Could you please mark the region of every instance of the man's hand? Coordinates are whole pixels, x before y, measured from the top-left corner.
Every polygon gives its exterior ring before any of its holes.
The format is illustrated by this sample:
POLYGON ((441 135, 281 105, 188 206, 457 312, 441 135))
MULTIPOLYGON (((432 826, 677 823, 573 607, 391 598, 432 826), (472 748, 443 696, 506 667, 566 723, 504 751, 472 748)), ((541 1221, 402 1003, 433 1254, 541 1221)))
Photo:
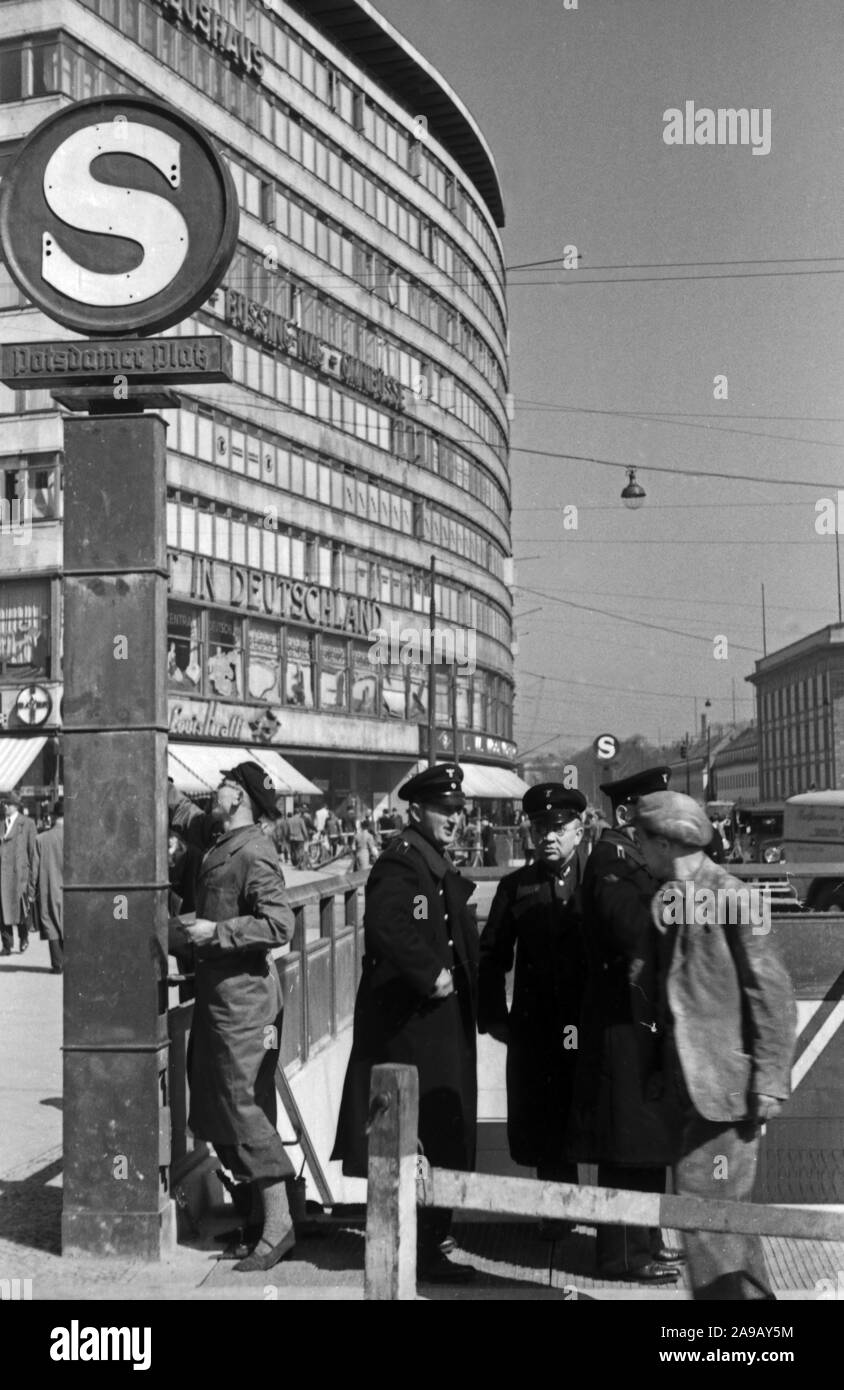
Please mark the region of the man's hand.
POLYGON ((778 1115, 782 1108, 782 1102, 776 1098, 760 1093, 750 1092, 749 1097, 749 1108, 750 1118, 754 1123, 761 1124, 778 1115))
POLYGON ((435 1000, 442 1000, 454 993, 454 986, 452 976, 449 970, 444 968, 439 973, 429 997, 435 1000))
POLYGON ((504 1045, 509 1045, 510 1039, 510 1027, 509 1023, 503 1023, 494 1025, 488 1028, 487 1032, 489 1036, 498 1042, 504 1045))
POLYGON ((198 917, 195 922, 183 926, 184 936, 195 946, 200 946, 206 944, 212 940, 216 933, 216 922, 198 917))

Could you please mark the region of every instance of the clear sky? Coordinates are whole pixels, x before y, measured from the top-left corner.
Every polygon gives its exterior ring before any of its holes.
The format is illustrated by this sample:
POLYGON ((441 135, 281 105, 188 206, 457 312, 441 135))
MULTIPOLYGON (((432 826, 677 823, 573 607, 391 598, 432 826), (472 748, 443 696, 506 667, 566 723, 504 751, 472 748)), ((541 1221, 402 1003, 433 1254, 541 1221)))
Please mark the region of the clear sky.
POLYGON ((752 688, 744 682, 762 648, 761 583, 766 585, 768 651, 837 619, 836 541, 815 531, 815 502, 844 486, 844 160, 844 7, 832 0, 580 0, 576 11, 554 0, 380 0, 379 9, 447 78, 475 115, 493 150, 502 179, 507 222, 503 236, 507 266, 559 256, 573 243, 582 257, 578 272, 551 267, 510 275, 512 389, 516 403, 512 458, 518 630, 516 733, 523 754, 539 744, 577 746, 602 731, 667 739, 689 729, 709 697, 716 722, 731 718, 733 681, 739 717, 753 714, 752 688), (770 153, 753 155, 750 145, 665 145, 663 112, 689 102, 700 108, 770 109, 770 153), (530 449, 636 464, 648 501, 634 513, 619 501, 625 470, 538 456, 530 449), (577 506, 577 531, 562 528, 565 505, 577 506), (713 638, 728 637, 728 659, 715 659, 713 638), (727 376, 727 400, 714 399, 714 377, 727 376), (657 265, 643 270, 586 269, 657 265), (765 481, 732 481, 739 473, 765 481))

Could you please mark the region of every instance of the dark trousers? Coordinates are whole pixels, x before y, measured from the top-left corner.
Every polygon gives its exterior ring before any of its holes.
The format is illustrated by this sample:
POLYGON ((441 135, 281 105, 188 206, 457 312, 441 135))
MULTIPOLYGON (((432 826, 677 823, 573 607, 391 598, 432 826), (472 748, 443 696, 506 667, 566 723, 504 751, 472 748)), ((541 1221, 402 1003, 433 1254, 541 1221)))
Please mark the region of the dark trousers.
MULTIPOLYGON (((2 942, 2 949, 9 950, 13 949, 14 937, 14 926, 4 924, 0 928, 0 939, 2 942)), ((17 924, 16 923, 18 934, 20 948, 28 942, 29 930, 28 922, 24 920, 17 924)))
POLYGON ((58 938, 54 939, 48 939, 50 962, 52 970, 57 973, 61 973, 63 968, 63 941, 58 938))
MULTIPOLYGON (((625 1225, 599 1225, 597 1229, 596 1254, 598 1270, 610 1274, 619 1274, 632 1271, 650 1262, 662 1243, 660 1229, 625 1225)), ((604 1163, 598 1166, 597 1185, 640 1192, 661 1193, 665 1192, 666 1168, 640 1167, 604 1163)))
MULTIPOLYGON (((726 1124, 705 1120, 688 1104, 682 1141, 682 1156, 674 1167, 676 1193, 732 1201, 750 1201, 758 1157, 760 1128, 750 1123, 726 1124)), ((761 1238, 754 1235, 739 1235, 720 1232, 696 1231, 685 1233, 684 1237, 694 1301, 776 1300, 769 1286, 761 1238)))

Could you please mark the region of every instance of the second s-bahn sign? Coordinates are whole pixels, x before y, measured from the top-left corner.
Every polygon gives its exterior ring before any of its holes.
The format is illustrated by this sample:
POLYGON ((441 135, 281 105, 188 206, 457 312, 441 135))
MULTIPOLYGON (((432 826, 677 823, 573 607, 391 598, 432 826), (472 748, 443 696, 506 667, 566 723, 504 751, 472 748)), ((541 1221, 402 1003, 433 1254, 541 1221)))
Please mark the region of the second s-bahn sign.
POLYGON ((111 96, 76 103, 50 116, 27 138, 4 176, 0 201, 0 240, 9 272, 21 291, 52 319, 87 336, 151 334, 184 320, 208 298, 221 280, 235 251, 239 216, 236 193, 230 173, 208 137, 192 121, 164 103, 143 97, 111 96))

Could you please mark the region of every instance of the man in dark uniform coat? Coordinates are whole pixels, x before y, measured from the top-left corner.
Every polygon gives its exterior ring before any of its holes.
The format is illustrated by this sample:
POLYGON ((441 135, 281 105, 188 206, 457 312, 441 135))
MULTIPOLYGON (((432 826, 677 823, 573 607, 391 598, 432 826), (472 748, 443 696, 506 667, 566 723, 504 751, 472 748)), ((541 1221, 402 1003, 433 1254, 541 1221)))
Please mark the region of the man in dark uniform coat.
MULTIPOLYGON (((419 1078, 419 1139, 431 1165, 472 1171, 475 1160, 477 1108, 476 1036, 478 939, 475 921, 466 905, 476 886, 456 872, 442 854, 453 840, 459 811, 463 808, 462 773, 456 766, 436 765, 412 777, 397 793, 408 805, 409 822, 377 859, 366 884, 365 953, 355 1007, 352 1050, 344 1085, 333 1158, 342 1160, 346 1175, 366 1177, 370 1076, 372 1065, 391 1062, 416 1066, 419 1078)), ((420 1278, 462 1283, 474 1273, 468 1266, 451 1263, 440 1248, 448 1232, 450 1213, 422 1211, 419 1224, 420 1278)))
POLYGON ((275 1072, 279 1054, 283 1002, 280 981, 268 953, 290 940, 294 924, 275 850, 257 822, 261 816, 277 816, 276 798, 260 765, 248 760, 225 774, 215 800, 222 833, 205 855, 199 872, 196 922, 186 925, 172 921, 177 946, 179 934, 194 948, 196 999, 188 1062, 190 1089, 189 1126, 196 1137, 212 1142, 221 1161, 237 1180, 254 1182, 263 1200, 263 1230, 254 1251, 233 1267, 244 1272, 269 1269, 293 1247, 294 1236, 285 1183, 295 1173, 276 1129, 275 1072))
MULTIPOLYGON (((586 864, 583 883, 583 918, 589 970, 577 1082, 575 1150, 582 1162, 597 1162, 599 1185, 639 1191, 662 1192, 676 1141, 667 1108, 646 1098, 645 1086, 651 1067, 651 1053, 658 1044, 650 907, 657 886, 630 832, 629 823, 638 796, 667 786, 671 770, 662 766, 601 786, 612 803, 615 825, 604 830, 586 864)), ((661 1247, 659 1231, 640 1227, 599 1225, 597 1233, 597 1264, 602 1275, 656 1283, 676 1280, 682 1252, 661 1247)))
POLYGON ((522 803, 539 858, 500 880, 480 942, 479 1001, 479 1028, 507 1046, 507 1130, 510 1153, 515 1163, 536 1168, 539 1179, 577 1183, 577 1166, 565 1158, 564 1141, 572 1102, 585 971, 579 895, 582 872, 578 849, 583 837, 582 815, 587 803, 583 794, 556 783, 543 783, 530 788, 522 803), (508 1013, 505 976, 512 968, 515 960, 512 1005, 508 1013))

